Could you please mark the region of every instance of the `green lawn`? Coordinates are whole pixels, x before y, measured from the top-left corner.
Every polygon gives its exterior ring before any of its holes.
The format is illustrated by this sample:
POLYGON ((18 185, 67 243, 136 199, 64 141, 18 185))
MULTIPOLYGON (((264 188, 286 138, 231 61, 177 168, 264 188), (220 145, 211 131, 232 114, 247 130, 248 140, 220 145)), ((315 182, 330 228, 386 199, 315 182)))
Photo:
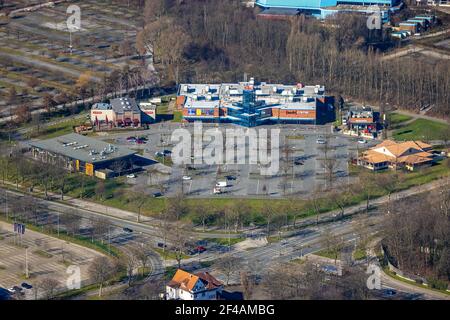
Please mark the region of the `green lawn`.
POLYGON ((449 295, 450 295, 450 292, 445 290, 441 290, 429 287, 429 286, 415 282, 416 281, 409 280, 399 276, 393 272, 388 269, 387 267, 382 270, 386 273, 386 274, 395 279, 408 284, 418 287, 424 288, 430 290, 435 291, 449 295))
POLYGON ((314 253, 316 255, 327 258, 335 260, 335 259, 339 259, 339 252, 337 256, 336 255, 336 251, 332 249, 324 249, 314 253))
POLYGON ((361 260, 366 259, 367 255, 366 254, 366 250, 363 248, 358 248, 354 251, 353 256, 354 260, 361 260))
POLYGON ((42 128, 39 133, 34 131, 31 138, 48 139, 53 138, 74 132, 73 127, 86 123, 86 119, 79 118, 77 119, 73 119, 48 126, 42 128))
POLYGON ((445 133, 445 131, 449 129, 449 126, 445 124, 437 122, 424 119, 418 119, 398 129, 394 130, 393 135, 394 140, 440 140, 445 133))
MULTIPOLYGON (((154 251, 155 251, 164 258, 162 259, 169 260, 176 260, 176 254, 172 251, 171 251, 166 248, 163 252, 163 249, 161 248, 155 248, 154 251)), ((185 254, 182 254, 182 259, 187 259, 191 257, 185 254)))
POLYGON ((391 126, 395 127, 404 122, 411 120, 412 118, 411 116, 395 113, 391 113, 389 116, 389 122, 391 126))
POLYGON ((230 238, 230 242, 228 238, 207 238, 203 240, 205 240, 209 242, 213 242, 219 244, 219 245, 228 246, 229 244, 233 245, 243 241, 246 239, 244 238, 230 238))

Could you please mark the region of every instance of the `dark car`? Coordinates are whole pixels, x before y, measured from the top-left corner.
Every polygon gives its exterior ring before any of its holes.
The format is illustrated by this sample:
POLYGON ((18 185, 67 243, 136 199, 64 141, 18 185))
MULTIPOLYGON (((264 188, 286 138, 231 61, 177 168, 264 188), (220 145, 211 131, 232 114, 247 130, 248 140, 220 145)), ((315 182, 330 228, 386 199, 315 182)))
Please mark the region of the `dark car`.
POLYGON ((162 197, 162 193, 160 192, 155 192, 157 193, 153 193, 153 197, 157 198, 158 197, 162 197))
POLYGON ((235 176, 230 175, 225 177, 229 180, 237 180, 237 177, 235 176))
POLYGON ((135 142, 137 140, 136 137, 130 136, 129 138, 128 136, 126 140, 129 142, 135 142))
POLYGON ((196 248, 196 252, 201 253, 206 251, 206 248, 203 246, 197 246, 196 248))
POLYGON ((25 282, 21 284, 22 287, 26 289, 32 289, 33 287, 33 286, 25 282))
POLYGON ((132 229, 125 227, 123 229, 124 232, 132 233, 134 231, 132 229))
POLYGON ((294 161, 294 164, 297 165, 303 165, 304 164, 300 159, 299 161, 298 159, 294 161))
POLYGON ((164 150, 163 153, 165 156, 171 155, 172 153, 172 151, 168 150, 164 150))
POLYGON ((163 244, 165 243, 158 242, 157 245, 159 248, 167 248, 167 245, 163 244))
POLYGON ((383 295, 388 296, 392 296, 396 295, 396 291, 392 289, 387 289, 383 290, 383 295))

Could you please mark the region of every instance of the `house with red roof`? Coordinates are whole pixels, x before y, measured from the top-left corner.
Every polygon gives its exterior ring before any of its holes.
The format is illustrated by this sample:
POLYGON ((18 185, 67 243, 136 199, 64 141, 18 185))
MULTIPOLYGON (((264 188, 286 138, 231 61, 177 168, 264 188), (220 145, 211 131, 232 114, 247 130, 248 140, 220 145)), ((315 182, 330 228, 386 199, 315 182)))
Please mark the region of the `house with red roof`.
POLYGON ((223 283, 218 280, 207 272, 202 272, 194 274, 178 269, 172 279, 166 286, 166 300, 214 300, 218 299, 223 289, 223 283))

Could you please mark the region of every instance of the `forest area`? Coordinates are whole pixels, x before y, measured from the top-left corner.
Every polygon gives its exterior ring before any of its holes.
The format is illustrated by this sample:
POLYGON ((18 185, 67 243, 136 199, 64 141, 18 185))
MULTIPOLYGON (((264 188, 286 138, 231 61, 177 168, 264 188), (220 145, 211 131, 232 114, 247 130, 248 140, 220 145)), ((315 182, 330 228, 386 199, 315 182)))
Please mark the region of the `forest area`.
POLYGON ((425 198, 417 197, 396 201, 393 206, 394 210, 390 215, 390 219, 385 219, 384 230, 385 238, 383 244, 390 261, 395 266, 408 274, 418 276, 424 279, 433 287, 446 290, 450 276, 450 252, 449 248, 450 240, 450 191, 447 187, 431 193, 425 198))
POLYGON ((407 59, 381 60, 382 54, 373 44, 387 44, 388 34, 367 29, 365 17, 355 15, 337 16, 324 22, 302 16, 298 16, 285 20, 267 20, 256 17, 259 9, 244 8, 238 0, 219 1, 205 0, 151 0, 147 1, 135 1, 130 5, 141 6, 144 16, 143 29, 137 34, 136 47, 139 53, 143 54, 149 50, 153 52, 160 79, 164 83, 238 81, 246 73, 261 81, 290 83, 325 84, 329 94, 340 95, 363 102, 397 107, 413 111, 427 105, 434 105, 433 111, 436 116, 444 116, 449 112, 450 92, 450 61, 438 61, 433 64, 420 59, 407 59))

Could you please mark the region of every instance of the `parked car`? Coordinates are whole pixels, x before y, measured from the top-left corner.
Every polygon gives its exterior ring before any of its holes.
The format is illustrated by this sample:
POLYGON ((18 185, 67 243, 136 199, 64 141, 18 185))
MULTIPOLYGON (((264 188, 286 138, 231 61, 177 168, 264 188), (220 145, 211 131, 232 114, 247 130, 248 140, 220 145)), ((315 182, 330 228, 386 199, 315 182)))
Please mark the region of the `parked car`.
POLYGON ((138 139, 134 142, 136 142, 136 144, 146 144, 147 142, 146 141, 141 139, 138 139))
POLYGON ((235 176, 230 175, 225 177, 229 180, 233 180, 231 181, 237 180, 237 177, 235 176))
POLYGON ((25 282, 21 284, 21 288, 22 287, 25 289, 32 289, 33 287, 33 286, 25 282))
POLYGON ((303 165, 304 163, 301 159, 297 158, 296 160, 295 158, 294 164, 297 165, 303 165))
POLYGON ((363 144, 364 144, 368 142, 366 140, 361 138, 362 139, 358 139, 358 143, 363 144))
POLYGON ((316 141, 317 144, 325 144, 326 142, 326 140, 322 138, 318 138, 316 141))
POLYGON ((129 174, 125 177, 130 178, 136 178, 136 175, 134 174, 129 174))
POLYGON ((203 246, 200 245, 196 247, 196 251, 199 253, 205 252, 206 250, 207 249, 203 246))
POLYGON ((213 194, 221 194, 222 192, 221 188, 219 187, 214 187, 213 190, 213 194))
POLYGON ((193 179, 189 176, 184 176, 183 175, 182 180, 188 181, 193 179))
POLYGON ((156 152, 155 155, 155 157, 163 157, 164 155, 164 153, 160 152, 156 152))
POLYGON ((164 195, 160 192, 155 192, 157 193, 153 193, 153 197, 158 198, 156 197, 161 197, 164 195))
POLYGON ((168 156, 172 154, 172 151, 168 150, 164 150, 163 153, 165 156, 168 156))
POLYGON ((227 181, 219 181, 216 183, 216 187, 221 187, 219 188, 226 187, 227 187, 227 181))
POLYGON ((133 231, 133 230, 127 227, 124 227, 123 230, 125 232, 132 233, 133 231))
POLYGON ((168 246, 163 243, 159 242, 158 242, 157 245, 159 248, 165 248, 168 246))

